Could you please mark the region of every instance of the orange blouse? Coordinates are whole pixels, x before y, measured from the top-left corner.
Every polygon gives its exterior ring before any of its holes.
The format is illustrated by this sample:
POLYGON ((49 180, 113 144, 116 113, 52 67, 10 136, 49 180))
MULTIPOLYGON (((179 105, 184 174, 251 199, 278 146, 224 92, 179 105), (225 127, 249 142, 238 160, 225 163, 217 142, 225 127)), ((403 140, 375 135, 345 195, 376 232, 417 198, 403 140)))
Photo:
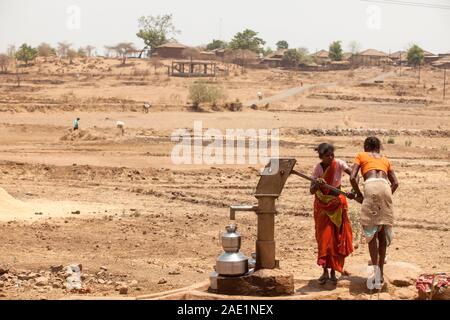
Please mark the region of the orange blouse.
POLYGON ((360 166, 361 170, 363 176, 368 172, 372 170, 379 170, 383 171, 387 174, 389 173, 388 172, 392 170, 392 166, 390 162, 387 158, 383 156, 380 158, 376 158, 372 157, 369 153, 365 152, 362 152, 357 155, 354 161, 354 162, 360 166))

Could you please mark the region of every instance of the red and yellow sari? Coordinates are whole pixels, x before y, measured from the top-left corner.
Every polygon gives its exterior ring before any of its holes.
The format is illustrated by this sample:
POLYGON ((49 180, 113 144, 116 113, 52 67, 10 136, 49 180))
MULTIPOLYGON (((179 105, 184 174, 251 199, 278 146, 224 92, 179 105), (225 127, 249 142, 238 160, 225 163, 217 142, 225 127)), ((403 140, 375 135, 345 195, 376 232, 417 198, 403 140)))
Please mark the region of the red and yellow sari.
MULTIPOLYGON (((350 222, 348 218, 348 205, 346 197, 342 195, 336 196, 330 195, 330 190, 320 187, 315 195, 314 208, 315 234, 318 245, 318 265, 322 267, 331 268, 341 273, 343 273, 344 259, 353 252, 352 237, 352 231, 350 222)), ((334 159, 331 164, 324 173, 322 177, 328 185, 332 185, 336 167, 336 162, 334 159)))

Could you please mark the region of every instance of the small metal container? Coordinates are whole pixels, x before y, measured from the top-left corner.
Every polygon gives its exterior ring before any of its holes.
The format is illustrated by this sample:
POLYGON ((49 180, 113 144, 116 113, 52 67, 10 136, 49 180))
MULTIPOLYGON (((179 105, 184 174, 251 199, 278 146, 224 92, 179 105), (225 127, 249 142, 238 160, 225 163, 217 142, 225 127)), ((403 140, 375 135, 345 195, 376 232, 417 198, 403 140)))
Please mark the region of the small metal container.
POLYGON ((245 255, 240 252, 236 253, 228 253, 224 253, 217 259, 216 268, 217 273, 224 276, 238 276, 246 274, 248 271, 248 259, 245 255))
POLYGON ((210 275, 210 289, 215 290, 217 290, 218 286, 217 288, 217 279, 219 275, 218 273, 214 271, 210 275))
POLYGON ((226 276, 238 276, 246 274, 248 271, 248 257, 247 257, 239 251, 241 246, 241 236, 239 232, 237 232, 237 227, 235 224, 231 224, 226 227, 226 232, 221 236, 222 244, 223 248, 225 252, 220 256, 218 258, 216 262, 216 271, 219 275, 226 276))
POLYGON ((222 245, 225 252, 239 252, 239 250, 241 246, 241 235, 237 230, 237 226, 232 224, 226 227, 227 232, 224 233, 221 238, 222 242, 222 245))

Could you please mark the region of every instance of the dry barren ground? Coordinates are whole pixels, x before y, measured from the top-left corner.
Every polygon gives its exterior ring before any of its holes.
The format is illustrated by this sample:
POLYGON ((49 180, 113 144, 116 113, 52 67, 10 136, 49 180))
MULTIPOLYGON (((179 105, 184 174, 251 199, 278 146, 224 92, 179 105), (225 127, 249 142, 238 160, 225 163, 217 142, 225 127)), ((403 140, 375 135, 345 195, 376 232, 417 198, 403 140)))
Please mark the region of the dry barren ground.
MULTIPOLYGON (((195 80, 167 78, 161 70, 159 74, 139 72, 149 67, 136 60, 126 68, 116 68, 117 61, 79 62, 75 65, 46 63, 29 68, 20 88, 16 88, 13 75, 0 75, 0 185, 6 192, 0 195, 0 296, 7 299, 63 298, 71 295, 66 290, 62 266, 81 263, 86 296, 117 296, 121 292, 133 296, 179 288, 206 280, 220 251, 219 234, 227 224, 228 205, 254 203, 253 192, 258 180, 259 165, 174 165, 170 157, 174 144, 169 138, 176 128, 192 129, 195 121, 202 121, 204 129, 251 128, 280 129, 280 156, 294 156, 298 161, 297 169, 308 173, 317 161, 313 148, 320 142, 331 141, 337 146, 336 156, 351 163, 367 135, 376 133, 384 142, 384 153, 392 159, 400 181, 400 188, 395 197, 396 214, 395 241, 388 251, 389 261, 413 263, 425 272, 450 271, 450 199, 450 104, 442 101, 440 70, 424 70, 421 84, 417 84, 413 70, 406 70, 401 77, 396 73, 377 86, 360 85, 362 81, 390 71, 378 69, 362 69, 325 73, 296 73, 279 70, 250 70, 242 75, 238 69, 214 81, 226 89, 230 100, 250 101, 259 89, 269 96, 297 86, 301 80, 308 84, 335 83, 333 87, 314 89, 254 110, 246 108, 241 112, 190 112, 187 106, 188 86, 195 80), (81 132, 74 134, 69 131, 73 118, 81 117, 81 132), (149 114, 140 113, 141 102, 151 100, 155 105, 149 114), (114 126, 117 119, 126 123, 126 135, 120 136, 114 126)), ((282 267, 302 279, 314 279, 321 272, 316 265, 312 198, 308 193, 308 183, 291 176, 278 202, 279 213, 276 224, 277 254, 282 267)), ((238 216, 245 254, 253 253, 256 230, 254 213, 245 213, 238 216)), ((349 266, 368 264, 368 250, 362 243, 345 263, 349 266)), ((348 298, 367 299, 363 292, 348 292, 348 298)), ((352 213, 356 218, 360 205, 350 203, 352 213)), ((400 298, 396 288, 387 295, 392 298, 400 298)))

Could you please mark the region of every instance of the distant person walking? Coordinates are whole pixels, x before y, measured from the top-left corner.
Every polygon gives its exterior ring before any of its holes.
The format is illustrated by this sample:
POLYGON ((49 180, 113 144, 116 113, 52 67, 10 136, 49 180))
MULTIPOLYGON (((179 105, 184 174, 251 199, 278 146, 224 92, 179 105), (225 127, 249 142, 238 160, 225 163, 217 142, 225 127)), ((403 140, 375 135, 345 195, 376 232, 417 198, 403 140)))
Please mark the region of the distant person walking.
POLYGON ((117 121, 116 124, 117 127, 121 133, 122 137, 124 134, 124 129, 125 123, 121 121, 117 121))
POLYGON ((76 118, 74 121, 73 126, 73 131, 75 131, 79 129, 79 124, 80 118, 76 118))
POLYGON ((143 112, 145 113, 149 113, 149 108, 150 110, 151 104, 149 102, 145 102, 143 105, 143 112))
POLYGON ((258 92, 257 94, 258 96, 258 100, 262 100, 262 92, 258 92))

